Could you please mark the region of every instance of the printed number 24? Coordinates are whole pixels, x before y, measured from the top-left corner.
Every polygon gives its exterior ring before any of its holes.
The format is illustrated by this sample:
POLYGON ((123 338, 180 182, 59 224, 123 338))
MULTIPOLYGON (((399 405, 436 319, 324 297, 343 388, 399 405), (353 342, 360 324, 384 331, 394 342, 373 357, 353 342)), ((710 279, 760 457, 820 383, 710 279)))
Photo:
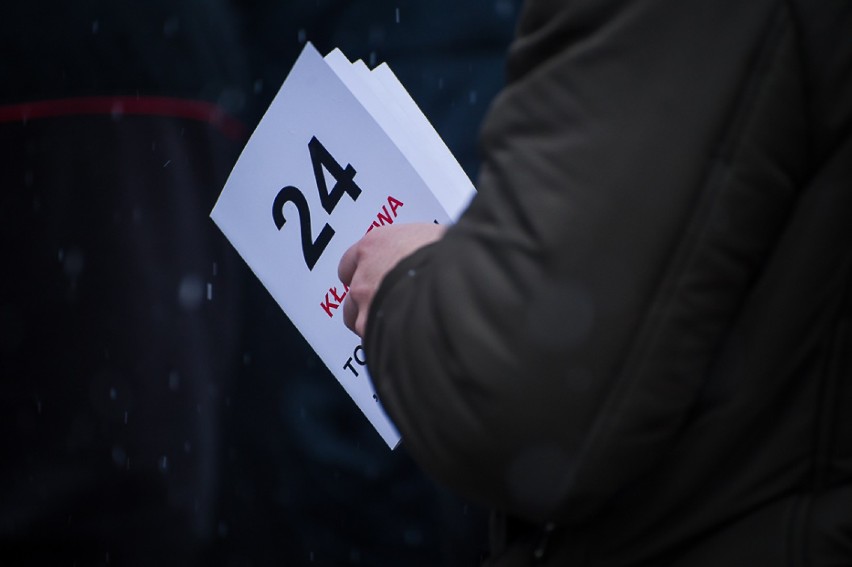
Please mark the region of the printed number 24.
MULTIPOLYGON (((314 175, 322 207, 330 215, 345 193, 355 202, 362 191, 354 181, 355 169, 349 164, 344 168, 334 159, 316 137, 312 137, 308 145, 314 175), (335 184, 329 192, 323 169, 324 167, 335 180, 335 184)), ((301 242, 304 259, 308 269, 312 270, 334 235, 334 229, 326 223, 315 240, 312 240, 311 219, 310 210, 306 199, 298 187, 288 186, 280 190, 273 202, 272 215, 276 226, 280 231, 286 222, 283 211, 284 204, 291 201, 296 207, 299 216, 301 232, 301 242)))

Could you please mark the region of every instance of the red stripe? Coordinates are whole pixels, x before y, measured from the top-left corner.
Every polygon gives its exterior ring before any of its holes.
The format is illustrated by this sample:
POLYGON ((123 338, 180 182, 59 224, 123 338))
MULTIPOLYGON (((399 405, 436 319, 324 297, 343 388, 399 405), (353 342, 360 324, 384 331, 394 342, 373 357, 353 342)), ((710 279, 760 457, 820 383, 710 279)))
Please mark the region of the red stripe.
POLYGON ((163 97, 86 97, 32 102, 4 106, 0 106, 0 122, 26 122, 30 120, 59 117, 89 115, 108 115, 112 116, 133 115, 157 116, 193 120, 208 123, 218 128, 225 136, 237 140, 245 140, 248 136, 248 130, 242 122, 228 115, 218 106, 210 102, 163 97))

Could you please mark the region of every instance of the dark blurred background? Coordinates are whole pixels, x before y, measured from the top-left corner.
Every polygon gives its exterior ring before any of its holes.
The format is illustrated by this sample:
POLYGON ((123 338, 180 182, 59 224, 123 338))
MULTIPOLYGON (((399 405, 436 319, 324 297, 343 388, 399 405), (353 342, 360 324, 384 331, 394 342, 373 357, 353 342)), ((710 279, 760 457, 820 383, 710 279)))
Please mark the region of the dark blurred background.
POLYGON ((475 179, 477 130, 489 103, 503 82, 503 59, 514 28, 520 0, 366 2, 353 0, 253 1, 198 0, 123 2, 84 0, 68 3, 37 1, 12 3, 0 23, 0 236, 4 261, 0 298, 0 565, 390 565, 477 565, 486 547, 486 514, 426 479, 401 448, 391 452, 207 217, 234 161, 307 40, 324 53, 339 46, 350 59, 389 63, 471 177, 475 179))

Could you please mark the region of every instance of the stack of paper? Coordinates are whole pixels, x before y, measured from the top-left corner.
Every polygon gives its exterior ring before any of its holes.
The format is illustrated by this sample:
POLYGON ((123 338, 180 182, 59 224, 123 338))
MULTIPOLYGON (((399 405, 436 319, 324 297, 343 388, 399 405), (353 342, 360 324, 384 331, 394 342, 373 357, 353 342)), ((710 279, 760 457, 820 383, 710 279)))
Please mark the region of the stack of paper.
POLYGON ((399 442, 399 435, 376 399, 359 338, 343 325, 342 304, 347 292, 337 276, 337 265, 344 251, 374 227, 395 223, 428 222, 450 223, 458 217, 474 193, 473 185, 386 63, 370 71, 362 61, 352 63, 337 49, 324 58, 308 43, 239 158, 212 212, 212 218, 391 448, 399 442))

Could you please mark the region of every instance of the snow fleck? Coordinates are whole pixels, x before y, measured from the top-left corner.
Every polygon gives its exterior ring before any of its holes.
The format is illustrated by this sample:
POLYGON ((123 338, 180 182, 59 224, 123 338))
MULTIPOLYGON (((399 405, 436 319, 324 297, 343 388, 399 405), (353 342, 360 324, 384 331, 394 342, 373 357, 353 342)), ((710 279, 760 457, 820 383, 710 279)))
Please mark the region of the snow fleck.
POLYGON ((511 0, 496 0, 494 7, 496 14, 500 17, 504 18, 508 18, 513 16, 515 10, 511 0))
POLYGON ((125 451, 122 447, 117 445, 112 450, 112 459, 115 465, 119 467, 123 467, 126 466, 127 460, 127 456, 125 451))
POLYGON ((191 274, 182 278, 179 284, 178 291, 178 302, 181 307, 186 310, 194 310, 199 308, 203 299, 204 285, 201 279, 195 275, 191 274))
POLYGON ((163 33, 164 37, 170 38, 175 36, 179 30, 179 19, 176 17, 171 17, 164 22, 163 29, 163 33))
POLYGON ((180 377, 178 372, 174 370, 169 373, 168 381, 169 389, 173 391, 179 390, 180 385, 180 377))
POLYGON ((66 252, 62 251, 61 254, 61 259, 65 273, 72 281, 76 280, 80 275, 84 266, 84 258, 82 252, 77 248, 72 248, 66 252))

